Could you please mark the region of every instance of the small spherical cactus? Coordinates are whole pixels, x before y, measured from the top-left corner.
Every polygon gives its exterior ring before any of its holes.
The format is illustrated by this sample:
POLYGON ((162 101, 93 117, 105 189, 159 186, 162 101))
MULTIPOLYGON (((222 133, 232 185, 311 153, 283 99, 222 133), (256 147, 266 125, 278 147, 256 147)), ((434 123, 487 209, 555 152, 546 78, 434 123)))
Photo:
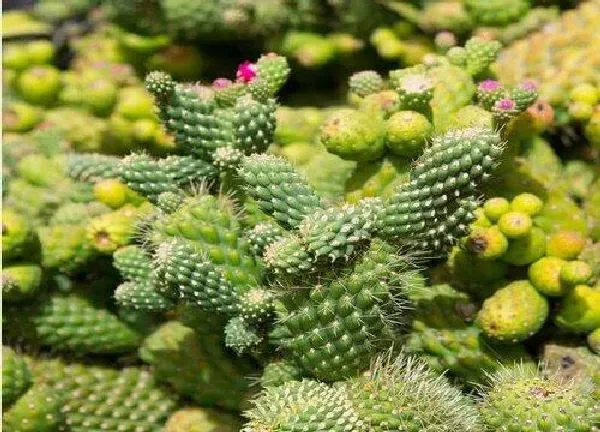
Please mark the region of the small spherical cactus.
POLYGON ((487 260, 492 260, 499 257, 505 253, 508 248, 508 240, 496 226, 492 226, 487 228, 474 227, 472 231, 465 241, 465 247, 472 253, 479 258, 487 260))
POLYGON ((574 261, 566 262, 563 266, 560 275, 561 281, 565 284, 569 286, 584 284, 588 282, 592 276, 592 270, 589 264, 583 261, 574 261))
POLYGON ((559 297, 566 294, 566 286, 562 284, 561 274, 566 261, 556 257, 542 257, 530 266, 528 272, 529 279, 533 286, 544 295, 552 297, 559 297))
POLYGON ((427 118, 422 114, 412 111, 401 111, 392 115, 386 122, 385 128, 386 130, 386 144, 392 153, 402 156, 415 156, 419 154, 432 131, 433 127, 427 118))
POLYGON ((359 96, 364 97, 370 94, 376 93, 382 90, 384 86, 383 78, 375 71, 371 70, 366 70, 353 74, 350 78, 348 83, 350 92, 359 96))
POLYGON ((373 118, 365 113, 349 109, 344 109, 335 113, 328 118, 322 127, 320 137, 322 142, 328 151, 345 159, 364 161, 376 160, 382 156, 384 149, 384 141, 382 128, 378 122, 373 120, 373 118))
POLYGON ((581 252, 585 246, 586 239, 581 233, 574 231, 560 231, 553 234, 548 238, 546 255, 562 258, 568 260, 576 258, 581 252))
POLYGON ((510 204, 510 207, 512 211, 524 213, 530 216, 534 216, 540 212, 543 206, 543 202, 540 198, 535 195, 528 193, 524 193, 518 195, 513 198, 510 204))
POLYGON ((509 211, 510 207, 510 203, 505 198, 497 197, 487 199, 483 205, 483 209, 486 217, 493 222, 497 221, 501 216, 509 211))
POLYGON ((522 237, 528 235, 531 231, 533 224, 531 217, 524 213, 511 211, 504 214, 498 219, 497 226, 504 235, 510 239, 522 237))
POLYGON ((485 301, 481 309, 477 314, 476 323, 490 339, 504 342, 518 342, 526 339, 537 333, 548 317, 549 309, 547 300, 527 281, 522 280, 513 282, 500 289, 485 301))

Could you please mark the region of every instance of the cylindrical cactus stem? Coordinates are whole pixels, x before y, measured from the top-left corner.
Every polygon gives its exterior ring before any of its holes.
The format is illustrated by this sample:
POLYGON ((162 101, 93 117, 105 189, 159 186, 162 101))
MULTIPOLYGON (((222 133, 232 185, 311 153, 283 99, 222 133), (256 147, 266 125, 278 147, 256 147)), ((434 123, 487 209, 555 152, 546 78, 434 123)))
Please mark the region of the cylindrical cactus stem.
POLYGON ((134 350, 139 342, 139 336, 115 316, 106 310, 96 306, 84 298, 74 295, 55 295, 40 299, 37 303, 5 308, 4 315, 6 322, 4 329, 9 339, 21 339, 39 346, 48 347, 58 351, 75 353, 79 355, 95 353, 124 353, 134 350))
POLYGON ((66 170, 69 177, 78 181, 90 183, 95 183, 99 180, 118 177, 117 168, 119 163, 119 159, 113 156, 98 154, 71 154, 68 158, 66 170))
POLYGON ((159 292, 169 298, 178 299, 184 303, 193 304, 204 310, 230 315, 237 313, 239 309, 238 295, 234 286, 223 275, 220 269, 200 254, 191 242, 176 238, 158 246, 155 254, 154 261, 157 276, 160 282, 156 285, 159 292))
POLYGON ((256 257, 262 257, 265 251, 268 246, 281 238, 285 231, 279 226, 272 223, 259 223, 246 233, 246 235, 252 251, 256 257))
POLYGON ((248 84, 249 92, 258 100, 263 101, 269 98, 273 98, 286 82, 290 73, 290 69, 286 58, 273 53, 269 53, 260 57, 255 64, 256 75, 248 84))
POLYGON ((159 312, 167 311, 174 308, 174 303, 168 299, 159 294, 154 285, 151 281, 126 281, 117 287, 114 294, 115 299, 118 304, 126 308, 146 311, 159 312))
POLYGON ((248 195, 255 199, 263 211, 273 216, 282 226, 290 228, 297 228, 304 218, 323 206, 321 201, 306 179, 298 173, 290 163, 279 157, 263 154, 255 154, 244 158, 238 172, 246 185, 245 189, 248 195))
POLYGON ((170 156, 164 159, 155 160, 145 154, 133 154, 124 158, 119 165, 118 172, 120 179, 133 190, 147 197, 151 201, 156 202, 160 194, 164 192, 178 193, 181 188, 189 187, 194 181, 201 182, 216 177, 217 171, 214 166, 202 160, 192 158, 188 156, 170 156))
POLYGON ((257 347, 263 339, 261 335, 245 321, 242 317, 238 316, 231 319, 224 328, 225 338, 225 345, 240 355, 248 352, 257 347))
POLYGON ((150 255, 140 247, 135 245, 130 245, 119 249, 113 253, 113 265, 121 274, 124 279, 134 281, 143 281, 149 278, 152 268, 152 260, 150 255))
POLYGON ((276 124, 275 115, 276 102, 272 99, 267 99, 264 103, 256 101, 248 95, 239 98, 234 106, 229 113, 229 118, 231 125, 232 140, 234 147, 246 154, 259 153, 263 153, 272 142, 276 124))
POLYGON ((217 106, 213 90, 207 87, 188 85, 182 85, 174 82, 170 76, 162 72, 151 72, 146 79, 146 86, 150 92, 154 94, 160 117, 167 131, 173 135, 176 145, 185 152, 208 162, 211 161, 214 149, 227 144, 231 139, 231 131, 230 126, 225 116, 215 113, 217 106))
POLYGON ((445 250, 467 231, 467 227, 475 218, 474 211, 477 206, 474 198, 478 184, 488 178, 502 152, 503 146, 499 135, 487 129, 469 128, 449 132, 433 139, 416 163, 410 174, 410 181, 399 188, 382 211, 378 222, 380 235, 385 238, 394 238, 421 248, 426 252, 437 252, 445 250))

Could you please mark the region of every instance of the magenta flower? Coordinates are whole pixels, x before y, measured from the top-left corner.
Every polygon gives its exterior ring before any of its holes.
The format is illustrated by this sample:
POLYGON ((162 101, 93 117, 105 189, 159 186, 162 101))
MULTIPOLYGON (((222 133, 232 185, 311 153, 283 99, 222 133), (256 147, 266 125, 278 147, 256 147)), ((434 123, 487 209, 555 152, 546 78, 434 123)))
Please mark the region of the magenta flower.
POLYGON ((480 90, 492 92, 497 90, 501 88, 501 84, 498 81, 494 80, 485 80, 481 82, 480 81, 479 86, 478 86, 480 90))
POLYGON ((516 105, 513 99, 505 98, 497 101, 495 104, 496 109, 504 111, 509 111, 514 109, 516 105))
POLYGON ((537 91, 538 87, 537 83, 535 81, 531 80, 525 80, 519 84, 519 88, 523 90, 532 92, 537 91))
POLYGON ((238 81, 246 82, 251 82, 255 78, 256 74, 256 65, 249 61, 245 61, 245 62, 239 65, 236 76, 238 81))

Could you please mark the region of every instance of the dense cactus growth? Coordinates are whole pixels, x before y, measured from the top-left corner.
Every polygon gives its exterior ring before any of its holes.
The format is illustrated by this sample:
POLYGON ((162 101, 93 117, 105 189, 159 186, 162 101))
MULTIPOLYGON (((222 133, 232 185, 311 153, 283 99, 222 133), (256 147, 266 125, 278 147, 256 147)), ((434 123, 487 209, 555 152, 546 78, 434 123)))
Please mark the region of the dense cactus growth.
POLYGON ((578 2, 473 0, 422 2, 359 0, 166 0, 138 1, 41 0, 29 11, 4 13, 3 79, 2 354, 3 431, 144 432, 438 431, 456 432, 597 431, 600 426, 600 193, 597 49, 598 0, 578 2))

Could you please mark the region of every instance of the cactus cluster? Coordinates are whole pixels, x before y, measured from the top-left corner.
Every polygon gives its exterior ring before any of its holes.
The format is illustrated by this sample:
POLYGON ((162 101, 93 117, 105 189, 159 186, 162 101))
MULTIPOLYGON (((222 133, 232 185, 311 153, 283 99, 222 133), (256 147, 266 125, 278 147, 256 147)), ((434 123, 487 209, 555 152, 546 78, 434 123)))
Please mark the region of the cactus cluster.
POLYGON ((108 431, 159 432, 423 431, 427 432, 598 431, 600 427, 600 183, 593 118, 599 95, 593 72, 595 33, 588 31, 598 12, 597 0, 589 0, 558 17, 560 5, 519 0, 416 2, 356 0, 197 0, 104 1, 89 16, 95 27, 86 35, 71 13, 88 10, 96 2, 43 0, 29 13, 9 13, 2 21, 8 35, 44 35, 53 28, 68 29, 73 56, 67 69, 59 51, 46 41, 8 41, 4 49, 5 134, 3 138, 2 292, 2 428, 10 432, 108 431), (564 83, 554 75, 572 71, 572 64, 583 66, 564 83), (519 65, 524 52, 535 66, 522 73, 519 65), (230 65, 239 52, 256 60, 230 65), (564 86, 559 99, 551 98, 552 85, 564 86), (369 34, 375 51, 364 45, 369 34), (334 97, 338 83, 346 88, 334 97))

